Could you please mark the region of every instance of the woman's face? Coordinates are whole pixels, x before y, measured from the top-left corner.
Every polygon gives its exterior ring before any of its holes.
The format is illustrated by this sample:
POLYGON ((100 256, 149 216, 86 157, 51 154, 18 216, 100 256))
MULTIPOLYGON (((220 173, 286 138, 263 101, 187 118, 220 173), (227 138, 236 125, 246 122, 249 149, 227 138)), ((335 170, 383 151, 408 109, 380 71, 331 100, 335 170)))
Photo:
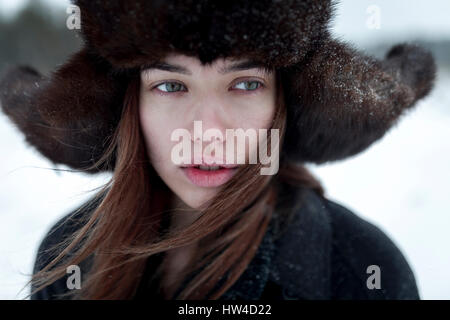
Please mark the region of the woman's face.
MULTIPOLYGON (((161 178, 181 200, 191 208, 197 208, 216 194, 224 184, 236 172, 236 168, 224 168, 214 171, 207 171, 193 167, 186 168, 187 164, 181 164, 174 160, 174 154, 182 155, 190 159, 193 166, 198 166, 198 159, 211 165, 223 163, 228 165, 226 145, 227 141, 226 130, 240 128, 257 130, 270 128, 275 109, 276 91, 275 72, 266 73, 261 66, 244 60, 218 59, 210 66, 202 66, 199 59, 179 54, 172 54, 159 63, 141 71, 141 82, 139 111, 140 121, 150 161, 161 178), (204 139, 199 141, 195 139, 194 132, 198 132, 201 124, 200 138, 207 129, 215 129, 221 132, 222 139, 212 140, 204 139), (184 129, 185 136, 183 152, 173 152, 183 144, 181 139, 172 140, 172 134, 178 129, 184 129), (222 149, 223 153, 206 152, 208 146, 222 149)), ((245 163, 248 163, 249 152, 255 151, 247 142, 245 150, 245 163)), ((235 157, 233 164, 243 165, 235 157)))

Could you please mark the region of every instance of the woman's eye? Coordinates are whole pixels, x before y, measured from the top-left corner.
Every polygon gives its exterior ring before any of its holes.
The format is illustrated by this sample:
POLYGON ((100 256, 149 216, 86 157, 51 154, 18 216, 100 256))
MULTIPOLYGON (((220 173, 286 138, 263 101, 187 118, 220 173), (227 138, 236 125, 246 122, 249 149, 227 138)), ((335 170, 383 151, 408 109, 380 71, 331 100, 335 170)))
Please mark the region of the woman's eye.
MULTIPOLYGON (((158 90, 161 94, 165 94, 176 93, 182 91, 187 91, 185 87, 185 86, 180 83, 176 82, 165 82, 153 87, 158 89, 158 90)), ((238 90, 245 91, 255 91, 264 86, 263 82, 257 81, 242 81, 238 83, 232 88, 237 88, 238 90)))
POLYGON ((238 88, 247 91, 253 91, 257 90, 260 86, 264 86, 263 85, 260 81, 241 81, 243 82, 239 82, 235 87, 240 87, 238 88))
POLYGON ((178 89, 185 87, 183 85, 177 82, 165 82, 155 87, 156 88, 161 91, 164 92, 175 92, 182 91, 178 89))

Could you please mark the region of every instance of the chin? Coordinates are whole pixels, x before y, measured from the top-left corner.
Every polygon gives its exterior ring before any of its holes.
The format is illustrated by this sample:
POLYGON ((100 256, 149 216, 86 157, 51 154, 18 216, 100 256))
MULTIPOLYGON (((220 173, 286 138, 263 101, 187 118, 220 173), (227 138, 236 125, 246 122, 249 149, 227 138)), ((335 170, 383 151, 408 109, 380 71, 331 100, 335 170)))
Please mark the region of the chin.
POLYGON ((190 190, 184 189, 182 193, 177 196, 188 206, 194 209, 198 209, 218 192, 218 188, 210 188, 206 189, 201 187, 191 186, 190 190))

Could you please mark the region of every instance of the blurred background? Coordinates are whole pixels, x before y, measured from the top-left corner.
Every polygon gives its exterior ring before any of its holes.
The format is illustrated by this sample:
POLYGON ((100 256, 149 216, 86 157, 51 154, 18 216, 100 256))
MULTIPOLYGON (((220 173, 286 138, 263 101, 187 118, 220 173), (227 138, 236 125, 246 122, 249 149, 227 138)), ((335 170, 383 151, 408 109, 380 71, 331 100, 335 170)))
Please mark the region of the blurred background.
MULTIPOLYGON (((337 15, 332 24, 334 36, 351 43, 365 53, 381 58, 392 45, 405 41, 419 43, 433 52, 438 64, 438 77, 434 91, 400 119, 399 123, 380 140, 363 153, 343 161, 319 166, 308 165, 325 186, 329 198, 345 206, 380 228, 391 238, 404 254, 415 274, 422 299, 450 299, 450 206, 449 202, 450 174, 450 48, 450 0, 384 0, 376 1, 354 0, 341 0, 337 5, 337 15)), ((21 291, 29 279, 39 243, 50 227, 61 217, 74 209, 94 194, 91 190, 107 182, 111 174, 89 175, 52 171, 53 165, 24 142, 22 134, 0 111, 0 299, 22 299, 29 291, 29 287, 21 291)), ((76 31, 67 29, 66 22, 69 15, 66 10, 70 3, 65 0, 0 0, 0 70, 15 64, 28 64, 47 75, 80 48, 82 42, 76 31)))

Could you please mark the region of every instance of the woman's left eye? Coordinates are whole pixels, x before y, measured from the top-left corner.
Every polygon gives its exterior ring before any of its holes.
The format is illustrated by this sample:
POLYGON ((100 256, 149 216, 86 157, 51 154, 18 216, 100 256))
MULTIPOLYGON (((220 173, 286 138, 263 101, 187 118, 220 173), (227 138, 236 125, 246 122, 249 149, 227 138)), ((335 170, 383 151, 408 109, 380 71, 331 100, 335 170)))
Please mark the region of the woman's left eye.
MULTIPOLYGON (((180 93, 188 90, 181 90, 186 87, 180 83, 176 82, 172 82, 164 82, 160 84, 153 87, 152 90, 156 90, 161 95, 170 95, 180 93)), ((247 81, 240 81, 231 88, 235 88, 239 91, 256 92, 261 87, 266 86, 260 81, 253 80, 247 81)))
POLYGON ((238 83, 233 87, 240 87, 239 90, 250 91, 254 91, 263 86, 263 85, 264 84, 259 81, 242 81, 238 83))

